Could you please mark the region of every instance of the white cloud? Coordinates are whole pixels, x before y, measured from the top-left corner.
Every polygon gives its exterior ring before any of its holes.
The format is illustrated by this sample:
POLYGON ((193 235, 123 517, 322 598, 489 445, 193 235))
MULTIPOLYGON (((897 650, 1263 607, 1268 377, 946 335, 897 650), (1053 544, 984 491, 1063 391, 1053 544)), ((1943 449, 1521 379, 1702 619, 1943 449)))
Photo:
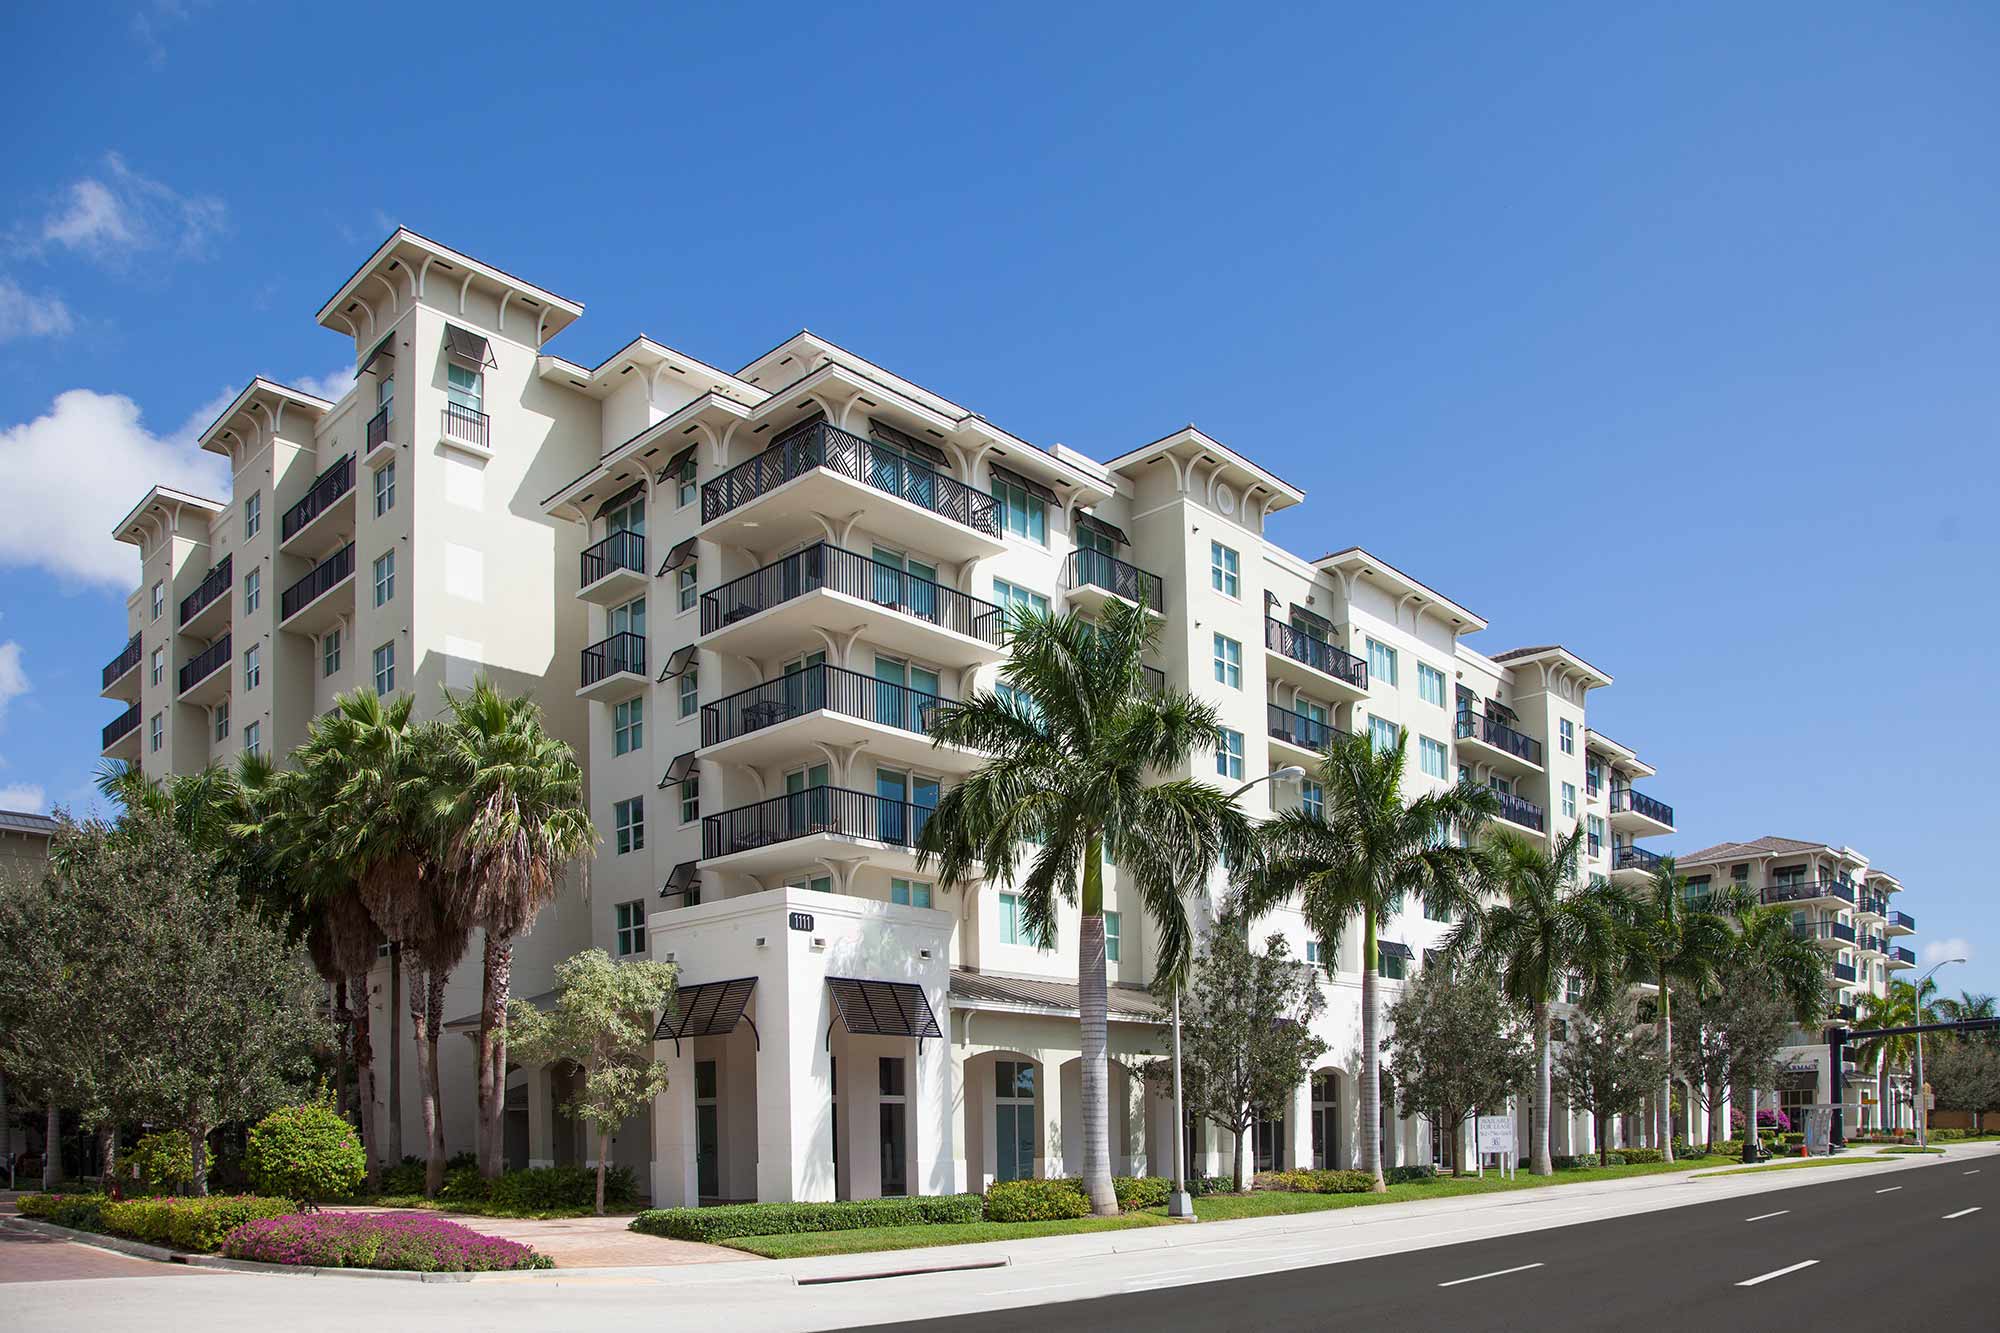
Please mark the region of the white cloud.
POLYGON ((165 39, 168 32, 191 19, 193 7, 203 4, 206 0, 150 0, 135 11, 131 20, 132 37, 145 51, 149 63, 156 69, 164 68, 167 58, 165 39))
POLYGON ((301 391, 333 402, 338 403, 353 386, 356 376, 351 366, 341 366, 322 376, 310 376, 298 377, 284 382, 301 391))
POLYGON ((1959 936, 1925 942, 1921 955, 1924 962, 1930 964, 1955 959, 1971 960, 1974 956, 1973 945, 1966 939, 1959 936))
POLYGON ((69 184, 26 247, 37 254, 52 246, 82 254, 110 267, 121 267, 140 253, 163 250, 194 258, 206 254, 210 242, 227 227, 227 205, 213 196, 183 194, 130 168, 117 152, 105 155, 102 171, 69 184))
POLYGON ((8 707, 12 700, 29 692, 31 684, 22 665, 22 647, 16 640, 0 642, 0 723, 4 723, 8 707))
POLYGON ((23 337, 62 336, 74 330, 74 320, 66 304, 56 295, 30 293, 5 276, 0 276, 0 342, 23 337))
POLYGON ((0 809, 32 813, 42 813, 45 807, 46 797, 45 788, 35 784, 14 784, 0 787, 0 809))

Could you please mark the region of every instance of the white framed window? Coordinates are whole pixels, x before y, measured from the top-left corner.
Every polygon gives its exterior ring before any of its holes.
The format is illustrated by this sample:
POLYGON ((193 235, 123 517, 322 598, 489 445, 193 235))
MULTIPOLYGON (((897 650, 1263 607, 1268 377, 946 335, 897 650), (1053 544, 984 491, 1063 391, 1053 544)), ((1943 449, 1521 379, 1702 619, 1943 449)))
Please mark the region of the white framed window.
POLYGON ((1366 643, 1370 683, 1383 684, 1394 687, 1398 684, 1398 672, 1397 653, 1395 649, 1370 637, 1366 643))
POLYGON ((395 553, 393 549, 378 556, 373 563, 373 605, 380 608, 393 599, 395 592, 395 553))
POLYGON ((1378 974, 1382 979, 1397 980, 1406 980, 1408 975, 1408 961, 1400 955, 1383 950, 1378 954, 1378 974))
POLYGON ((1044 615, 1051 610, 1051 602, 1047 596, 1003 579, 996 578, 993 582, 994 600, 1004 611, 1016 606, 1023 607, 1044 615))
POLYGON ((683 824, 692 824, 700 818, 699 775, 691 771, 680 783, 680 817, 683 824))
POLYGON ((678 508, 686 508, 694 502, 698 494, 696 460, 691 456, 682 466, 677 476, 676 504, 678 508))
POLYGON ((646 952, 646 923, 645 914, 646 904, 644 900, 635 900, 615 905, 616 953, 619 957, 642 955, 646 952))
POLYGON ((1231 598, 1240 597, 1240 555, 1235 549, 1227 547, 1218 542, 1211 541, 1211 576, 1212 588, 1231 598))
POLYGON ((212 713, 214 725, 214 741, 219 743, 228 737, 230 724, 229 701, 226 697, 217 703, 212 713))
POLYGON ((1370 715, 1369 721, 1369 733, 1371 744, 1377 752, 1387 752, 1394 749, 1400 734, 1398 725, 1386 719, 1370 715))
POLYGON ((1214 654, 1214 676, 1216 681, 1234 689, 1242 689, 1242 646, 1240 642, 1216 632, 1213 636, 1214 654))
POLYGON ((1242 732, 1226 728, 1219 731, 1219 743, 1216 752, 1216 770, 1218 775, 1241 781, 1244 775, 1244 737, 1242 732))
POLYGON ((1322 942, 1317 939, 1309 939, 1306 943, 1306 961, 1310 964, 1331 967, 1331 955, 1322 942))
POLYGON ((614 704, 614 755, 623 755, 638 750, 643 746, 644 700, 643 696, 614 704))
POLYGON ((253 690, 259 687, 261 680, 261 645, 252 645, 243 653, 244 682, 246 690, 253 690))
POLYGON ((1045 545, 1047 541, 1046 502, 1020 484, 996 473, 993 478, 992 493, 997 505, 1003 528, 1007 534, 1045 545))
POLYGON ((336 627, 328 632, 321 641, 323 677, 331 677, 340 670, 342 646, 340 629, 336 627))
POLYGON ((152 585, 150 596, 151 619, 155 621, 160 619, 164 611, 165 602, 163 582, 157 581, 152 585))
POLYGON ((1115 963, 1120 961, 1121 942, 1121 920, 1120 913, 1116 911, 1104 911, 1103 916, 1106 957, 1107 962, 1115 963))
POLYGON ((477 413, 483 410, 483 373, 457 364, 447 363, 447 385, 448 399, 453 404, 477 413))
POLYGON ((1573 755, 1575 742, 1574 735, 1574 723, 1568 719, 1559 719, 1559 735, 1561 752, 1573 755))
POLYGON ((1023 945, 1047 950, 1053 947, 1053 940, 1036 940, 1028 931, 1025 908, 1020 894, 1004 892, 998 895, 1001 941, 1013 945, 1023 945))
POLYGON ((158 752, 163 748, 164 732, 163 713, 156 713, 149 719, 149 747, 152 752, 158 752))
POLYGON ((257 612, 261 604, 261 570, 253 568, 244 575, 243 586, 244 608, 246 614, 257 612))
POLYGON ((243 512, 243 534, 246 541, 257 535, 261 528, 261 490, 253 493, 245 500, 243 512))
POLYGON ((391 460, 375 471, 373 479, 373 493, 374 515, 379 518, 385 515, 394 508, 396 495, 396 463, 391 460))
POLYGON ((150 683, 155 686, 161 685, 164 679, 164 647, 155 647, 150 654, 150 683))
POLYGON ((692 665, 678 678, 678 718, 685 719, 695 715, 699 708, 698 675, 692 665))
POLYGON ((1420 736, 1419 741, 1420 767, 1423 773, 1437 779, 1446 779, 1448 771, 1448 749, 1446 745, 1428 736, 1420 736))
POLYGON ((643 795, 614 802, 614 843, 616 853, 622 855, 645 848, 643 795))
POLYGON ((1427 664, 1419 662, 1418 667, 1418 678, 1420 698, 1425 702, 1442 707, 1446 705, 1446 678, 1443 672, 1427 664))
POLYGON ((1586 817, 1588 849, 1591 854, 1597 854, 1602 847, 1605 830, 1605 822, 1602 816, 1593 814, 1586 817))
POLYGON ((250 722, 242 730, 242 747, 245 754, 253 756, 261 754, 261 722, 250 722))
POLYGON ((933 905, 933 886, 929 883, 901 878, 891 878, 890 898, 891 904, 929 908, 933 905))
POLYGON ((1323 817, 1325 812, 1324 790, 1320 783, 1306 779, 1301 785, 1300 798, 1301 810, 1315 817, 1323 817))
POLYGON ((1560 788, 1561 810, 1564 818, 1574 819, 1576 815, 1576 788, 1574 784, 1567 782, 1562 782, 1560 788))
POLYGON ((384 373, 378 376, 376 391, 378 411, 383 417, 385 422, 394 420, 393 406, 394 402, 394 376, 384 373))
POLYGON ((677 611, 682 612, 692 611, 698 601, 697 571, 695 562, 691 561, 676 572, 677 611))
POLYGON ((376 648, 372 654, 373 682, 376 693, 385 697, 395 690, 396 678, 395 645, 393 640, 376 648))

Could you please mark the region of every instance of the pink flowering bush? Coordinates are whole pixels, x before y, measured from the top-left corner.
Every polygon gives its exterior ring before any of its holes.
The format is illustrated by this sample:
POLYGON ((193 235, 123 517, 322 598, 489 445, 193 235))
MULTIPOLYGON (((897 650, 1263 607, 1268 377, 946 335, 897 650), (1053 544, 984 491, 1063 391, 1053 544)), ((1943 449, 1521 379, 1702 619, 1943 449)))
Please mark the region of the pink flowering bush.
POLYGON ((221 1251, 230 1258, 296 1266, 435 1272, 470 1272, 550 1268, 554 1262, 526 1245, 478 1233, 442 1218, 402 1214, 335 1214, 322 1212, 251 1221, 231 1232, 221 1251))

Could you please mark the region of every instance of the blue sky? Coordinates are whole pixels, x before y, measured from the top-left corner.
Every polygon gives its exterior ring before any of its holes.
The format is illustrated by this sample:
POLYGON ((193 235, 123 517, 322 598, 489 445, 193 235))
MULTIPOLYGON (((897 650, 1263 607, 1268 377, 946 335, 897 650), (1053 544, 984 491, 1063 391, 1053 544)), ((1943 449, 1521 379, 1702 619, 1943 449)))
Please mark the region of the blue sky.
POLYGON ((2000 990, 2000 943, 1987 882, 1996 797, 1970 778, 1994 705, 2000 238, 2000 16, 1989 6, 1755 5, 1122 9, 1069 6, 759 10, 633 7, 564 24, 499 3, 433 20, 400 5, 311 13, 217 2, 16 7, 0 18, 16 130, 0 168, 0 455, 14 516, 0 532, 0 791, 53 804, 81 799, 110 706, 92 686, 119 645, 134 556, 105 533, 155 479, 205 480, 187 440, 252 373, 335 383, 348 349, 311 314, 394 223, 407 224, 589 305, 551 350, 590 364, 641 331, 731 368, 806 325, 1033 438, 1108 456, 1192 420, 1312 493, 1274 532, 1306 556, 1360 542, 1489 618, 1484 650, 1559 640, 1617 676, 1592 715, 1660 767, 1651 789, 1680 812, 1679 849, 1768 833, 1849 841, 1904 878, 1921 948, 1956 939, 1974 959, 1945 982, 2000 990))

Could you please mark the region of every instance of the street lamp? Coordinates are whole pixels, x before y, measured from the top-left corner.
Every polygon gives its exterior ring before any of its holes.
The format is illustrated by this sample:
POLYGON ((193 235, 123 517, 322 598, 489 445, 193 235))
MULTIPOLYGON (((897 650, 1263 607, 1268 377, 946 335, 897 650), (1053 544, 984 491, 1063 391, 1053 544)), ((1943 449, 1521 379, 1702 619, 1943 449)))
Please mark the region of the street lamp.
MULTIPOLYGON (((1919 1030, 1916 1034, 1915 1061, 1915 1085, 1912 1091, 1917 1146, 1924 1146, 1927 1141, 1927 1106, 1924 1091, 1923 1054, 1923 1033, 1919 1030)), ((1915 985, 1913 1001, 1913 1017, 1920 1026, 1923 1020, 1921 998, 1923 985, 1943 966, 1965 962, 1964 957, 1944 960, 1934 965, 1921 976, 1915 985)))
MULTIPOLYGON (((1191 1198, 1185 1186, 1185 1123, 1182 1092, 1181 1026, 1180 1003, 1181 982, 1177 977, 1172 999, 1172 1084, 1174 1121, 1173 1134, 1173 1188, 1168 1201, 1168 1216, 1186 1218, 1194 1216, 1191 1198)), ((1299 765, 1289 765, 1243 784, 1226 798, 1232 802, 1262 782, 1302 782, 1307 771, 1299 765)))

